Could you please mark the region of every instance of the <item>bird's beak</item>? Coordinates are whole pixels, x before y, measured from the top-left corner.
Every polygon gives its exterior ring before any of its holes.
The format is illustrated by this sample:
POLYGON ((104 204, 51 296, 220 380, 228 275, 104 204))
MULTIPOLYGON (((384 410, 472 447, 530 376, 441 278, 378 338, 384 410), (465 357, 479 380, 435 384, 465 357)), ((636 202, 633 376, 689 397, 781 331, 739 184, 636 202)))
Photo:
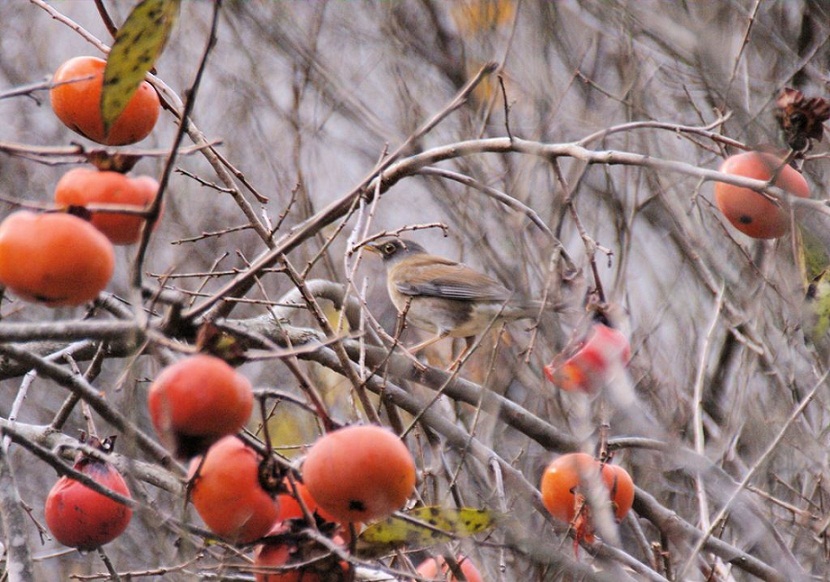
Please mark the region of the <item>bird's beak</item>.
POLYGON ((365 245, 364 246, 364 250, 365 249, 376 254, 382 254, 382 253, 378 247, 373 244, 367 244, 365 245))

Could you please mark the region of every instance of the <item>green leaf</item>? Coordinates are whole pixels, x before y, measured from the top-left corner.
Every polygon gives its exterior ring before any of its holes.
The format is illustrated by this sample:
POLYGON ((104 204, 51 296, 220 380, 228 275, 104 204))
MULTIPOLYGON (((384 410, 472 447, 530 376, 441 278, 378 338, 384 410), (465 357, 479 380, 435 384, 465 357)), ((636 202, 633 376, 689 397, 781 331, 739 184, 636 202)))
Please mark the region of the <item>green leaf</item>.
POLYGON ((162 52, 177 18, 181 0, 142 0, 133 10, 117 33, 109 55, 104 73, 104 80, 100 108, 106 133, 126 107, 129 101, 162 52))
POLYGON ((415 508, 404 516, 394 516, 373 524, 361 533, 358 543, 358 549, 364 554, 379 555, 392 549, 406 545, 422 548, 458 538, 467 537, 490 529, 495 526, 496 516, 494 512, 484 509, 469 508, 451 509, 434 506, 415 508))

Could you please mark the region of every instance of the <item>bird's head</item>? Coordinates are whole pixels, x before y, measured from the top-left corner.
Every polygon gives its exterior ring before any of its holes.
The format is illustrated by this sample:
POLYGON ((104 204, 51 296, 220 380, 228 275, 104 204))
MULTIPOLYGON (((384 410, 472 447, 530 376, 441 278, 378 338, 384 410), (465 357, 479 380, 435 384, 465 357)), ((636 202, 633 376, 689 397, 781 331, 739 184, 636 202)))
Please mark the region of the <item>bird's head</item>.
POLYGON ((366 245, 366 249, 372 252, 379 254, 385 263, 389 265, 393 264, 407 257, 417 254, 425 254, 427 251, 419 244, 406 239, 392 238, 386 238, 370 244, 366 245))

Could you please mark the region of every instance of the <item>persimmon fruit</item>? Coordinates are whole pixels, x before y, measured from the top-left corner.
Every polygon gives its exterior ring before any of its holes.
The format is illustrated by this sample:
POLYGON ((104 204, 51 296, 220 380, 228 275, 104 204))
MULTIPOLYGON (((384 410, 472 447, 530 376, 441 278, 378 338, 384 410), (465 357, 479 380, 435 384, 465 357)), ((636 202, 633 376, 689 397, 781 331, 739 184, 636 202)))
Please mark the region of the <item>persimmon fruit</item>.
MULTIPOLYGON (((424 561, 416 568, 416 572, 421 576, 425 578, 451 582, 458 582, 459 579, 452 573, 449 565, 444 558, 438 557, 436 558, 429 558, 424 561)), ((467 557, 463 555, 457 555, 456 561, 467 582, 483 582, 483 577, 473 562, 467 557)))
POLYGON ((92 56, 78 56, 70 59, 62 64, 53 75, 50 97, 52 108, 57 117, 69 128, 92 141, 107 145, 124 145, 136 143, 150 134, 156 124, 160 110, 160 101, 156 92, 148 82, 143 81, 130 100, 124 110, 106 132, 101 114, 100 105, 106 61, 92 56))
MULTIPOLYGON (((54 485, 47 496, 44 510, 47 527, 57 541, 65 545, 86 551, 95 549, 112 541, 124 532, 132 518, 132 511, 129 507, 94 490, 68 476, 63 476, 54 485)), ((125 481, 119 472, 108 462, 80 453, 74 464, 75 470, 89 477, 106 488, 127 498, 131 498, 130 492, 125 481)))
POLYGON ((595 323, 584 340, 571 355, 564 354, 556 357, 551 363, 544 367, 544 372, 547 379, 565 391, 579 391, 591 394, 597 393, 627 365, 631 356, 630 344, 626 336, 620 331, 600 323, 595 323))
POLYGON ((25 300, 39 302, 51 307, 81 305, 96 298, 109 282, 113 274, 115 262, 113 247, 109 240, 87 221, 73 215, 62 213, 38 213, 22 210, 10 214, 0 224, 0 282, 25 300))
MULTIPOLYGON (((782 206, 771 201, 757 191, 717 181, 714 188, 715 203, 727 220, 738 230, 751 237, 759 239, 768 239, 777 238, 787 233, 790 227, 790 217, 782 206)), ((729 156, 720 167, 720 171, 727 174, 768 181, 775 177, 773 184, 792 195, 804 198, 809 197, 809 186, 802 175, 775 155, 754 151, 729 156)))
MULTIPOLYGON (((255 582, 331 582, 347 579, 348 564, 339 560, 334 554, 313 540, 292 533, 291 528, 279 522, 267 535, 273 538, 256 547, 254 555, 255 582), (262 571, 267 568, 272 568, 272 571, 262 571)), ((342 547, 346 544, 340 536, 334 536, 331 540, 342 547)))
POLYGON ((385 518, 402 507, 414 490, 416 479, 416 467, 410 452, 397 436, 388 429, 378 426, 366 425, 347 427, 328 433, 316 441, 309 451, 302 465, 303 481, 320 508, 342 523, 357 522, 363 523, 385 518))
MULTIPOLYGON (((284 486, 289 492, 278 495, 278 500, 280 504, 280 510, 278 521, 285 521, 289 519, 296 519, 305 517, 296 496, 293 493, 290 485, 285 479, 284 486)), ((300 497, 308 510, 312 515, 317 514, 323 521, 333 522, 337 521, 333 516, 320 507, 306 486, 302 483, 298 481, 294 484, 300 497)))
POLYGON ((211 445, 223 437, 234 434, 240 430, 250 417, 253 406, 253 394, 250 382, 222 359, 206 354, 197 354, 181 360, 166 367, 152 383, 148 392, 148 407, 153 425, 162 442, 180 458, 189 458, 205 452, 211 445))
POLYGON ((544 505, 553 517, 571 524, 575 529, 577 539, 593 540, 593 527, 591 523, 590 508, 583 492, 593 479, 599 479, 608 491, 613 514, 617 521, 622 520, 631 508, 634 498, 634 484, 629 474, 620 466, 602 463, 585 453, 569 453, 559 457, 548 465, 542 477, 540 488, 544 505))
MULTIPOLYGON (((352 530, 348 524, 344 524, 320 507, 307 488, 302 482, 295 481, 294 485, 298 494, 295 495, 287 479, 283 479, 283 487, 288 491, 278 495, 279 511, 277 522, 281 523, 290 520, 301 520, 305 517, 297 497, 301 499, 306 508, 315 519, 317 527, 322 531, 335 532, 347 542, 351 542, 352 530)), ((355 532, 359 531, 361 523, 353 523, 355 532)))
POLYGON ((278 503, 259 483, 259 469, 262 458, 258 453, 234 436, 226 436, 210 447, 203 460, 199 457, 193 459, 190 464, 190 498, 197 512, 210 530, 230 543, 245 544, 250 543, 266 535, 275 523, 278 515, 278 503))
MULTIPOLYGON (((71 170, 62 176, 55 188, 54 199, 57 204, 64 206, 113 205, 133 207, 137 210, 147 209, 158 194, 159 183, 153 178, 148 176, 131 177, 116 171, 100 171, 96 169, 79 167, 71 170)), ((139 241, 145 220, 142 216, 134 214, 103 212, 92 212, 90 222, 115 245, 130 245, 139 241)))

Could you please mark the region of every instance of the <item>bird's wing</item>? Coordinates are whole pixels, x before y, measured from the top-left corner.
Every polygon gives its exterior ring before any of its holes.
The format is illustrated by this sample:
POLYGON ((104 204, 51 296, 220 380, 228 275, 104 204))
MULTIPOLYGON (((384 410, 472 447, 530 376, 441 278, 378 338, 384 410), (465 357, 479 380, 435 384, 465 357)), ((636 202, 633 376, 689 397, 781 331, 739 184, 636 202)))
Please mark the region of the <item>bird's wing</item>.
POLYGON ((395 286, 400 293, 410 296, 423 296, 462 300, 474 300, 507 301, 513 293, 497 281, 465 265, 439 257, 429 256, 406 262, 398 266, 403 267, 393 274, 395 286))

